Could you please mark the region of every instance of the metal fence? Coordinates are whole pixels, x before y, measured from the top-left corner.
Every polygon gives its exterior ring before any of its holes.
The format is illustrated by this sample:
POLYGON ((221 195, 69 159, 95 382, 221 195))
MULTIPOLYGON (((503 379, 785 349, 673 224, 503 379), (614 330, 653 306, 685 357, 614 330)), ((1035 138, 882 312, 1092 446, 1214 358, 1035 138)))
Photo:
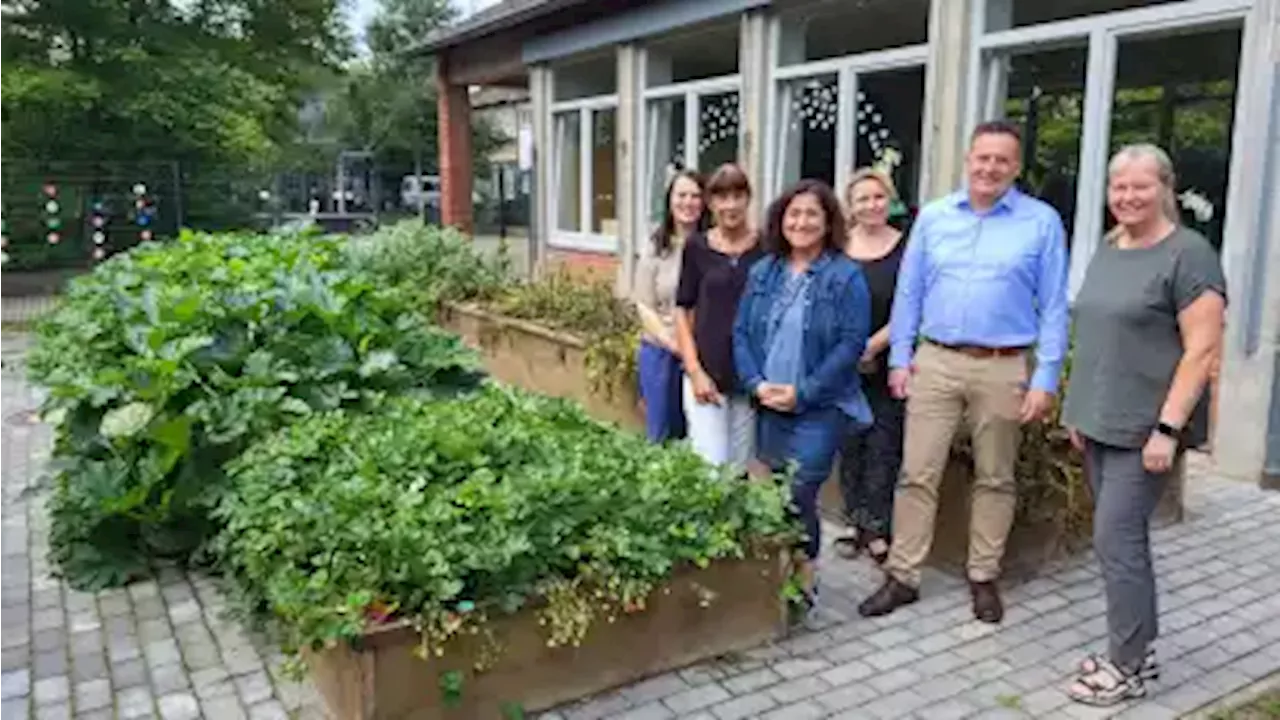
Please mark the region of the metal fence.
POLYGON ((400 210, 398 193, 382 190, 399 179, 383 178, 371 162, 349 163, 339 172, 255 171, 240 167, 213 166, 175 161, 120 162, 44 161, 5 157, 0 192, 6 271, 47 270, 85 267, 144 240, 172 237, 182 228, 206 231, 261 229, 307 215, 340 215, 346 220, 366 218, 375 223, 378 211, 400 210))

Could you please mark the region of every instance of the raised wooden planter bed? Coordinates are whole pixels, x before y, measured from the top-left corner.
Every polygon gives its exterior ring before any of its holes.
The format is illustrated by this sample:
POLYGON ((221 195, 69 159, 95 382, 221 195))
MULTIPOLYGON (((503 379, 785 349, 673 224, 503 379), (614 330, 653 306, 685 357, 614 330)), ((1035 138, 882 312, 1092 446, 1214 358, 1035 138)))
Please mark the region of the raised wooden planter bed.
POLYGON ((786 630, 786 606, 780 592, 786 577, 783 553, 775 552, 766 559, 719 561, 704 570, 687 569, 676 572, 668 584, 652 593, 645 611, 619 617, 614 623, 594 622, 580 647, 547 648, 546 632, 531 609, 490 623, 501 648, 495 665, 481 673, 472 671, 483 646, 479 636, 462 636, 451 641, 443 658, 419 659, 413 652, 421 639, 410 626, 390 625, 367 634, 358 648, 341 646, 306 656, 314 681, 334 717, 349 720, 417 720, 501 718, 511 706, 534 712, 723 654, 742 651, 780 637, 786 630), (464 676, 460 695, 452 705, 446 703, 440 680, 442 673, 459 670, 464 676))
POLYGON ((637 430, 643 430, 643 420, 634 388, 618 388, 612 397, 605 397, 591 389, 585 361, 587 347, 580 338, 526 321, 494 314, 474 306, 455 304, 444 307, 439 319, 442 326, 456 333, 482 353, 489 373, 498 379, 525 389, 552 396, 576 400, 594 417, 637 430))

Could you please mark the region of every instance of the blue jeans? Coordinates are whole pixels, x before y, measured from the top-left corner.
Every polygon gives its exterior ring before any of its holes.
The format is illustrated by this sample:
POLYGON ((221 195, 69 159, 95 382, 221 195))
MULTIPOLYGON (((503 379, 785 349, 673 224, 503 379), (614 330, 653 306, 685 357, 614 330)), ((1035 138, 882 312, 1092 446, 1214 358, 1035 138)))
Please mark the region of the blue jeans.
POLYGON ((819 553, 821 537, 817 500, 821 486, 829 477, 848 421, 841 409, 832 407, 809 410, 799 415, 780 413, 764 408, 759 409, 758 424, 758 458, 775 471, 785 470, 792 461, 797 465, 792 482, 793 506, 804 526, 806 534, 804 549, 808 559, 816 559, 819 553))
POLYGON ((656 443, 683 438, 686 434, 685 417, 682 402, 682 366, 680 360, 666 349, 643 340, 639 349, 637 363, 639 393, 645 404, 646 433, 649 440, 656 443))

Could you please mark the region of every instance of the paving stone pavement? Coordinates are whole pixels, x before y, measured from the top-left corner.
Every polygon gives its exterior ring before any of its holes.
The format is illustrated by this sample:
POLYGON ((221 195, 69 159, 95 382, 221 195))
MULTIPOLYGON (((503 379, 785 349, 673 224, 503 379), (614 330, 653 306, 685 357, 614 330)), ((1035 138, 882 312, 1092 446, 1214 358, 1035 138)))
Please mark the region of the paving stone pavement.
MULTIPOLYGON (((879 574, 866 560, 845 561, 828 552, 822 568, 824 610, 820 628, 755 650, 669 673, 542 715, 542 720, 595 720, 875 718, 945 720, 952 718, 1176 718, 1261 681, 1280 680, 1280 494, 1213 478, 1198 458, 1188 487, 1188 521, 1155 531, 1154 541, 1161 600, 1162 635, 1156 644, 1164 672, 1144 702, 1106 711, 1071 705, 1062 691, 1082 653, 1102 648, 1105 631, 1100 579, 1092 558, 1083 557, 1006 590, 1006 620, 999 628, 972 621, 963 582, 940 573, 926 573, 922 602, 881 619, 858 619, 854 605, 877 585, 879 574)), ((167 569, 155 580, 94 594, 73 591, 49 573, 41 476, 51 436, 31 415, 39 397, 22 379, 23 336, 7 333, 3 339, 3 508, 0 607, 3 625, 2 720, 69 718, 262 719, 327 717, 314 688, 282 678, 279 653, 223 615, 224 601, 210 577, 167 569)))

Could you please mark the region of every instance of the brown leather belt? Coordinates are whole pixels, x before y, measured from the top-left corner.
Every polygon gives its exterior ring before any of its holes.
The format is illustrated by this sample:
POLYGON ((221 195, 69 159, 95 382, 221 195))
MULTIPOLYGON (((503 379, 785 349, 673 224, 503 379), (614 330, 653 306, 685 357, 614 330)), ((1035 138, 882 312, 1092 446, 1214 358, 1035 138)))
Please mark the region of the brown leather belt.
POLYGON ((986 358, 1018 356, 1024 354, 1029 348, 1025 346, 1013 347, 988 347, 973 345, 953 345, 926 338, 926 342, 944 349, 964 354, 974 358, 982 359, 986 358))

